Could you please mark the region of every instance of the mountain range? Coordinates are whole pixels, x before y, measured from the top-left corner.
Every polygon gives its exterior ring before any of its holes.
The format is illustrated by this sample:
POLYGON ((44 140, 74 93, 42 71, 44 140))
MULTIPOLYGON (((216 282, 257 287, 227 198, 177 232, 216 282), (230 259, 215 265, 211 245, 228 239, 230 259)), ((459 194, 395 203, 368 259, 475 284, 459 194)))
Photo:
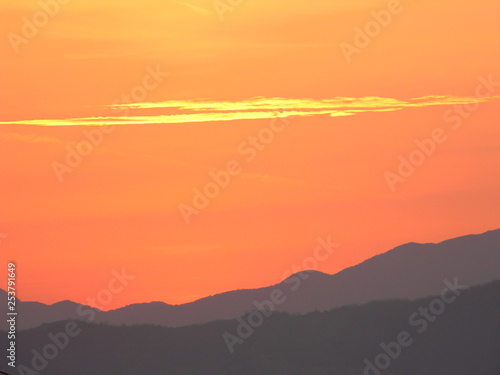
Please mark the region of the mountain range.
MULTIPOLYGON (((47 323, 65 320, 84 320, 115 325, 151 324, 170 327, 178 327, 220 320, 237 318, 253 310, 271 309, 282 312, 296 314, 305 314, 316 311, 326 311, 342 306, 365 303, 377 300, 400 299, 416 299, 439 293, 443 288, 443 282, 457 280, 460 285, 473 286, 500 279, 500 229, 481 234, 459 237, 435 244, 408 243, 371 258, 359 264, 332 275, 314 271, 306 271, 295 274, 275 285, 258 289, 236 290, 214 295, 181 305, 171 305, 161 302, 133 304, 112 311, 101 311, 69 301, 64 301, 49 305, 37 302, 18 302, 17 308, 19 315, 18 329, 28 329, 47 323)), ((0 300, 6 300, 6 292, 0 289, 0 300)), ((0 329, 6 330, 7 326, 5 321, 0 321, 0 329)))
MULTIPOLYGON (((89 374, 128 375, 146 374, 151 375, 427 375, 494 375, 500 368, 500 302, 500 281, 490 283, 459 291, 455 299, 448 299, 454 294, 448 294, 444 308, 438 308, 442 295, 410 301, 406 300, 377 301, 362 305, 345 306, 326 312, 313 312, 305 315, 277 313, 270 315, 230 352, 224 339, 226 333, 236 334, 240 322, 235 320, 215 321, 201 325, 173 328, 149 325, 117 326, 80 322, 54 322, 18 333, 17 374, 36 374, 31 369, 35 367, 50 375, 85 375, 89 374), (423 307, 432 314, 426 319, 421 311, 423 307), (71 337, 64 339, 63 332, 72 332, 71 337), (51 343, 58 342, 59 350, 51 343)), ((5 345, 6 335, 0 335, 0 344, 5 345)), ((251 321, 249 315, 241 317, 243 321, 251 321)))

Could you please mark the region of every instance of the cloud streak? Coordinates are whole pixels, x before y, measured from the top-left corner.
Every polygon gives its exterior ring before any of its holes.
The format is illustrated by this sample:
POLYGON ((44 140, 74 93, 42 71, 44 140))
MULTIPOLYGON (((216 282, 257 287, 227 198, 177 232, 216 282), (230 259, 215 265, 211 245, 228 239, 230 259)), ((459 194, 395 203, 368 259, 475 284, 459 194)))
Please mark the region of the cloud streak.
POLYGON ((238 101, 188 100, 182 101, 176 100, 160 102, 149 102, 111 105, 106 107, 115 110, 142 111, 163 109, 168 113, 162 114, 129 116, 106 116, 60 119, 41 119, 0 122, 0 124, 18 124, 44 126, 80 126, 156 124, 172 124, 263 119, 269 119, 279 117, 306 117, 324 115, 335 117, 353 116, 360 113, 396 111, 406 108, 459 105, 488 102, 499 99, 500 96, 495 96, 476 98, 436 95, 404 100, 378 97, 363 97, 359 98, 339 97, 331 99, 295 99, 275 97, 271 98, 259 97, 238 101))

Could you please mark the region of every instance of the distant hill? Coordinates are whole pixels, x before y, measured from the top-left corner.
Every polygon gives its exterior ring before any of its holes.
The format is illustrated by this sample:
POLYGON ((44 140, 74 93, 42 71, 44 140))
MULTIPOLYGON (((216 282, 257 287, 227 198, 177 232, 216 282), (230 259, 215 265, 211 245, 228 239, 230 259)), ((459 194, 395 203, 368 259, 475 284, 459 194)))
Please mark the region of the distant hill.
MULTIPOLYGON (((384 353, 381 345, 393 342, 404 331, 411 340, 380 374, 387 375, 497 375, 500 368, 500 280, 492 283, 462 290, 453 302, 446 304, 441 314, 431 315, 435 320, 419 333, 422 326, 410 323, 410 317, 421 309, 431 307, 435 297, 411 301, 397 300, 370 303, 359 306, 346 306, 327 312, 317 312, 295 316, 282 313, 274 313, 230 354, 223 338, 224 332, 235 333, 239 324, 237 320, 218 321, 196 326, 171 328, 148 325, 121 327, 78 322, 79 335, 70 339, 65 349, 61 350, 56 359, 49 361, 44 372, 51 375, 86 375, 90 374, 121 375, 317 375, 364 375, 365 359, 373 363, 379 354, 384 353)), ((64 331, 65 321, 45 325, 20 333, 18 351, 19 364, 29 365, 33 356, 31 349, 40 351, 49 342, 49 335, 64 331)), ((374 370, 369 370, 365 375, 380 375, 374 370)), ((5 335, 1 335, 2 348, 5 343, 5 335)), ((245 316, 242 321, 248 321, 249 317, 245 316)))
MULTIPOLYGON (((113 324, 137 324, 146 323, 173 327, 204 323, 216 320, 235 318, 255 309, 263 300, 269 300, 273 290, 279 290, 287 300, 282 304, 275 306, 277 310, 292 313, 306 313, 314 311, 324 311, 341 306, 395 298, 414 299, 438 293, 442 288, 443 280, 457 277, 461 284, 471 286, 492 281, 500 278, 500 229, 477 235, 470 235, 449 240, 436 244, 425 244, 409 243, 367 260, 362 263, 333 275, 312 271, 294 275, 276 285, 259 289, 239 290, 219 294, 181 305, 170 305, 160 302, 136 304, 107 312, 97 311, 94 322, 103 322, 113 324)), ((33 302, 20 302, 18 309, 23 318, 19 323, 20 328, 28 328, 37 326, 43 323, 67 319, 83 319, 76 312, 78 305, 68 300, 51 306, 33 302)), ((0 320, 0 329, 5 329, 7 323, 0 320)))

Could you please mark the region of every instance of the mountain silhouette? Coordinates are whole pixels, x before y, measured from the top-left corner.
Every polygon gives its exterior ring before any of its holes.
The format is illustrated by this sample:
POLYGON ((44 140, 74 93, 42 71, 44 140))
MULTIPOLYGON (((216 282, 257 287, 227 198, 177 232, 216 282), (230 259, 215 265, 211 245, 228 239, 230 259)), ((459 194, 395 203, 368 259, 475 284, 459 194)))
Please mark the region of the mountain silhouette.
MULTIPOLYGON (((193 302, 180 305, 171 305, 160 302, 134 304, 106 312, 95 310, 95 318, 91 321, 118 325, 147 324, 175 327, 204 323, 217 320, 235 318, 256 309, 266 309, 273 293, 280 293, 285 302, 271 306, 278 311, 303 314, 315 311, 326 311, 336 307, 354 304, 360 304, 375 300, 398 299, 414 299, 436 294, 443 288, 443 281, 458 279, 461 285, 472 286, 492 281, 500 278, 500 229, 481 234, 459 237, 436 244, 430 243, 426 244, 410 243, 400 246, 333 275, 323 273, 316 271, 306 271, 291 276, 276 285, 258 289, 237 290, 206 297, 193 302)), ((77 309, 89 312, 90 308, 68 301, 47 305, 35 302, 22 302, 18 301, 18 311, 23 318, 19 323, 19 328, 26 329, 45 323, 68 319, 85 319, 89 317, 77 313, 77 309)), ((6 322, 0 322, 0 329, 6 329, 6 322)))
MULTIPOLYGON (((143 374, 154 375, 290 375, 422 375, 426 374, 481 375, 497 374, 500 367, 500 304, 498 298, 500 294, 500 280, 488 284, 460 290, 459 295, 428 323, 425 330, 412 323, 411 317, 424 307, 431 307, 442 295, 415 300, 392 300, 340 307, 327 312, 314 312, 304 315, 293 315, 275 312, 241 342, 231 354, 223 338, 226 332, 236 333, 240 323, 235 320, 217 321, 201 325, 173 328, 149 325, 119 326, 79 322, 70 322, 78 327, 78 336, 70 338, 55 360, 48 361, 45 372, 52 375, 82 375, 86 374, 131 375, 143 374), (383 347, 392 347, 389 367, 381 371, 366 368, 382 353, 386 353, 383 347), (394 349, 394 343, 401 334, 406 335, 408 345, 394 349)), ((18 365, 29 366, 34 357, 33 350, 42 351, 54 334, 64 332, 68 322, 54 322, 19 333, 18 365)), ((242 321, 249 322, 250 316, 243 316, 242 321)), ((0 341, 6 340, 3 334, 0 341)))

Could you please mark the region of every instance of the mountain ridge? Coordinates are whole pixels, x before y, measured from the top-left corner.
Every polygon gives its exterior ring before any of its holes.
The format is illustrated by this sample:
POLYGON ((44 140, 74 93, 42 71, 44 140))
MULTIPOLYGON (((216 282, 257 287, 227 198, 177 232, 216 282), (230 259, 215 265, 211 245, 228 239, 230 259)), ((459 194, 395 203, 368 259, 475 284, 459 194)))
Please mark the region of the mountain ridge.
MULTIPOLYGON (((490 375, 496 373, 500 365, 500 343, 498 336, 500 329, 498 296, 500 291, 500 280, 463 290, 455 300, 447 303, 445 310, 421 330, 422 326, 409 318, 425 306, 430 306, 433 301, 441 299, 441 294, 413 300, 373 301, 359 306, 353 305, 336 308, 326 312, 313 312, 303 315, 276 313, 266 318, 262 326, 256 327, 231 353, 224 337, 225 333, 237 333, 237 328, 241 321, 249 321, 249 316, 243 316, 241 320, 219 320, 196 326, 173 328, 150 325, 118 326, 78 322, 78 339, 72 339, 62 355, 49 363, 51 375, 117 374, 130 375, 145 373, 152 375, 168 374, 213 375, 249 375, 253 374, 272 375, 290 374, 303 375, 354 375, 373 374, 377 371, 366 371, 366 360, 373 362, 378 355, 404 331, 413 339, 408 346, 402 347, 398 356, 391 359, 390 366, 381 371, 384 375, 455 374, 490 375)), ((48 334, 55 332, 63 332, 68 321, 50 323, 19 333, 20 346, 18 352, 19 363, 29 365, 33 357, 32 348, 42 348, 47 342, 48 334)), ((0 342, 7 340, 2 336, 0 342)))
MULTIPOLYGON (((95 309, 95 322, 115 324, 138 324, 147 323, 175 327, 194 324, 198 324, 221 319, 232 319, 245 313, 259 308, 263 301, 268 301, 272 292, 276 290, 280 291, 286 299, 285 303, 274 306, 277 311, 302 314, 317 310, 324 311, 340 306, 394 298, 404 298, 413 299, 430 295, 438 291, 444 279, 460 278, 461 284, 476 285, 500 278, 500 228, 480 234, 472 234, 442 241, 438 243, 409 243, 398 246, 384 253, 378 254, 358 264, 331 275, 318 271, 302 271, 294 274, 276 284, 261 288, 233 290, 204 297, 189 303, 178 305, 172 305, 159 301, 131 304, 117 309, 106 311, 95 309)), ((80 305, 70 301, 63 301, 50 305, 46 305, 35 302, 19 302, 19 311, 24 315, 21 328, 25 329, 47 322, 68 319, 83 319, 76 311, 80 305)), ((83 305, 83 310, 92 308, 83 305)), ((6 323, 0 322, 0 329, 6 323)))

